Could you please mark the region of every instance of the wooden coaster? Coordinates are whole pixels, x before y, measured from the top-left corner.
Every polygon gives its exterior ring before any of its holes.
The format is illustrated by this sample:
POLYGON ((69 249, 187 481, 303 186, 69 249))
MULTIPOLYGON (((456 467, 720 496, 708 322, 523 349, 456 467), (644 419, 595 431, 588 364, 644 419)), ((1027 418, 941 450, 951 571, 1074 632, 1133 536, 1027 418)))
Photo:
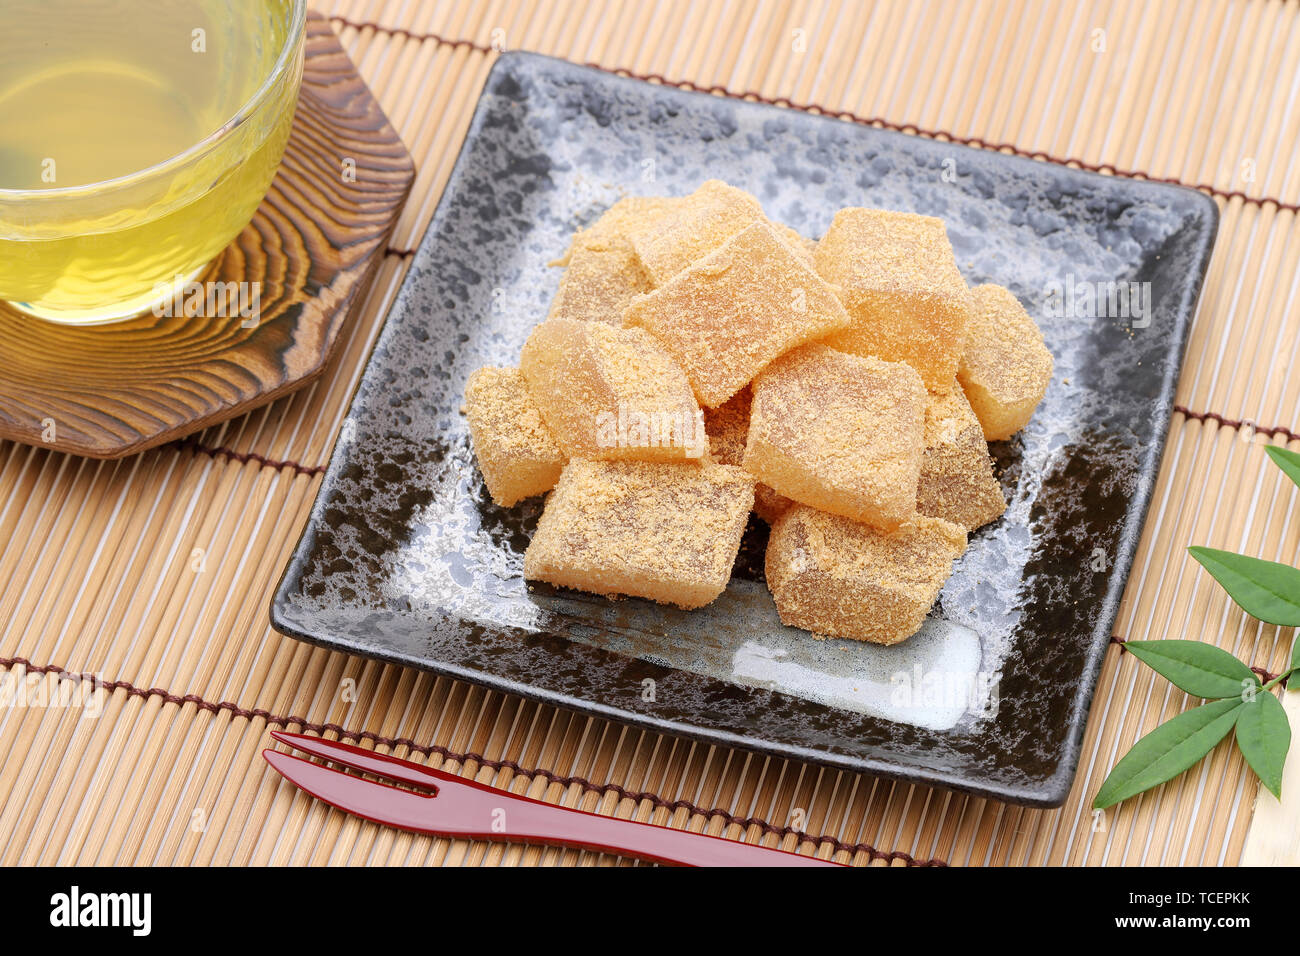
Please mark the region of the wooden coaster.
POLYGON ((307 19, 303 84, 283 163, 252 221, 197 282, 260 282, 260 317, 255 326, 240 317, 143 317, 102 326, 64 326, 37 319, 0 304, 0 437, 98 458, 117 458, 155 446, 241 414, 307 384, 324 369, 340 329, 371 278, 414 179, 415 164, 323 16, 311 13, 307 19))

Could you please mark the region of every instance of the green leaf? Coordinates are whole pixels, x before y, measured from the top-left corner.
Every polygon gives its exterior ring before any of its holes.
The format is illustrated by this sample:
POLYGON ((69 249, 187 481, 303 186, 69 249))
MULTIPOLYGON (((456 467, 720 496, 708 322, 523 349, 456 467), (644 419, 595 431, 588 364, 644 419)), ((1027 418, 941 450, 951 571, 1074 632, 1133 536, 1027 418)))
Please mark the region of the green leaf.
POLYGON ((1129 640, 1122 647, 1181 689, 1196 697, 1211 699, 1238 697, 1243 693, 1243 681, 1259 686, 1259 679, 1249 667, 1231 654, 1213 645, 1197 641, 1177 640, 1135 641, 1129 640))
POLYGON ((1279 799, 1284 764, 1290 743, 1291 733, 1287 716, 1282 705, 1271 692, 1263 692, 1256 695, 1253 701, 1242 704, 1236 723, 1236 742, 1243 756, 1264 785, 1279 799))
POLYGON ((1097 793, 1093 803, 1094 809, 1103 809, 1164 782, 1183 772, 1202 758, 1227 735, 1236 722, 1239 709, 1245 706, 1240 697, 1208 703, 1178 715, 1155 729, 1137 742, 1112 770, 1097 793))
POLYGON ((1293 671, 1300 668, 1300 635, 1297 635, 1292 648, 1290 667, 1293 671))
POLYGON ((1265 451, 1270 457, 1295 484, 1300 485, 1300 454, 1275 445, 1265 445, 1265 451))
POLYGON ((1201 546, 1187 548, 1192 557, 1209 571, 1243 610, 1262 621, 1282 626, 1300 626, 1300 571, 1288 565, 1201 546))

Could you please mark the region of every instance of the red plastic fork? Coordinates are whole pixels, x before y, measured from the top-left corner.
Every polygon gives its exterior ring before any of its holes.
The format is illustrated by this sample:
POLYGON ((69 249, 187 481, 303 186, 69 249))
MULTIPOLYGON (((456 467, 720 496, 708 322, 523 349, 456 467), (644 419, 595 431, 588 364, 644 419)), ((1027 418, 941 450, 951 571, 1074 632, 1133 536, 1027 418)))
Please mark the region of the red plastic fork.
POLYGON ((266 748, 262 755, 275 770, 304 791, 336 807, 373 822, 436 836, 578 848, 684 866, 841 866, 833 862, 713 836, 605 816, 550 804, 497 789, 450 773, 339 742, 282 731, 270 731, 273 738, 290 747, 372 775, 433 791, 420 793, 335 770, 303 758, 266 748))

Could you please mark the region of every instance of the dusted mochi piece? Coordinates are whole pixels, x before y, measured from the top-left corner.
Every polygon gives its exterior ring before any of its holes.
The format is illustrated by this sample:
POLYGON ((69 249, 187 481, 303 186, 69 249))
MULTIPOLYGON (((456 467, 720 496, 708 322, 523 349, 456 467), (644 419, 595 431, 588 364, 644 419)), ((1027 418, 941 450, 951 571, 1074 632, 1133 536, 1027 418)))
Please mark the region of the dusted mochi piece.
POLYGON ((755 514, 769 525, 773 524, 791 507, 796 504, 793 500, 778 493, 766 484, 758 483, 755 486, 755 499, 753 509, 755 514))
POLYGON ((668 460, 699 459, 708 448, 702 416, 685 375, 662 346, 645 331, 557 317, 536 326, 522 349, 520 368, 533 399, 560 448, 569 458, 668 460))
POLYGON ((607 248, 612 243, 629 242, 629 234, 635 228, 645 228, 658 221, 684 200, 678 197, 653 197, 629 196, 615 202, 590 226, 574 234, 564 257, 549 264, 560 266, 568 265, 574 252, 581 247, 607 248))
POLYGON ((668 348, 687 374, 699 402, 710 409, 723 404, 776 358, 797 346, 848 326, 849 317, 833 290, 805 264, 767 222, 752 225, 654 291, 635 300, 626 312, 625 324, 647 329, 668 348))
POLYGON ((841 209, 815 250, 818 274, 837 287, 853 321, 850 328, 825 340, 834 348, 860 355, 873 355, 886 360, 906 362, 918 371, 927 389, 939 392, 951 387, 958 368, 972 305, 969 290, 958 269, 942 219, 905 213, 862 208, 841 209))
POLYGON ((777 520, 772 529, 765 557, 766 578, 782 622, 824 636, 845 638, 893 645, 916 633, 952 571, 952 563, 965 549, 966 537, 961 528, 940 518, 918 515, 889 533, 796 504, 777 520))
POLYGON ((717 248, 740 231, 756 222, 766 222, 761 206, 752 195, 718 180, 708 180, 689 196, 680 199, 663 215, 629 228, 627 234, 650 280, 656 287, 662 285, 683 269, 717 248))
POLYGON ((814 252, 817 244, 815 240, 806 238, 797 231, 786 225, 774 222, 773 226, 781 237, 789 244, 794 251, 806 264, 815 269, 814 252))
POLYGON ((650 291, 653 287, 628 237, 629 229, 648 225, 665 216, 682 199, 663 197, 627 197, 616 202, 589 227, 575 234, 564 257, 549 264, 566 267, 548 317, 560 317, 622 325, 623 311, 636 295, 650 291))
POLYGON ((599 244, 575 245, 568 257, 568 265, 561 279, 548 317, 600 322, 621 327, 626 308, 637 295, 651 291, 652 287, 628 241, 621 238, 612 238, 599 244))
POLYGON ((705 411, 705 424, 712 458, 722 464, 741 466, 748 432, 751 395, 747 386, 722 405, 705 411))
POLYGON ((753 477, 741 469, 709 462, 700 465, 638 462, 605 462, 574 460, 566 466, 554 491, 549 496, 524 560, 525 578, 610 596, 629 595, 690 609, 713 601, 726 588, 753 500, 753 477))
MULTIPOLYGON (((748 386, 718 408, 705 411, 705 424, 713 459, 719 463, 738 466, 742 465, 749 426, 751 399, 751 392, 748 386)), ((779 494, 766 485, 757 483, 754 490, 754 512, 763 520, 770 524, 794 502, 779 494)))
POLYGON ((989 441, 1006 439, 1026 425, 1044 395, 1052 374, 1054 363, 1041 332, 1014 295, 1002 286, 985 284, 971 290, 975 306, 965 349, 958 374, 958 379, 989 441))
POLYGON ((466 385, 464 410, 467 418, 473 449, 490 496, 500 506, 509 507, 526 498, 549 491, 556 484, 566 459, 544 422, 517 368, 484 367, 472 373, 466 385))
POLYGON ((995 477, 981 425, 960 388, 952 388, 945 394, 930 394, 926 405, 924 439, 925 447, 919 480, 916 506, 919 513, 945 519, 972 531, 997 518, 1005 511, 1006 505, 1000 486, 995 477))
POLYGON ((922 459, 926 394, 918 374, 907 365, 839 352, 815 343, 780 358, 755 380, 744 467, 780 494, 815 508, 884 528, 893 528, 914 514, 922 459))

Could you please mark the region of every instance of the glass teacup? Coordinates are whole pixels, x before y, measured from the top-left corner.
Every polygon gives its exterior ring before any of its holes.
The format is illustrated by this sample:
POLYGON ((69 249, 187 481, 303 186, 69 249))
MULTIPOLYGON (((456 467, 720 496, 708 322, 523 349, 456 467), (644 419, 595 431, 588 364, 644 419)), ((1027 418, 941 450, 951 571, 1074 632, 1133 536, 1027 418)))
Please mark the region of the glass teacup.
POLYGON ((4 0, 0 7, 0 301, 47 320, 72 324, 103 323, 140 314, 193 279, 247 225, 267 191, 284 152, 301 82, 305 0, 4 0))

